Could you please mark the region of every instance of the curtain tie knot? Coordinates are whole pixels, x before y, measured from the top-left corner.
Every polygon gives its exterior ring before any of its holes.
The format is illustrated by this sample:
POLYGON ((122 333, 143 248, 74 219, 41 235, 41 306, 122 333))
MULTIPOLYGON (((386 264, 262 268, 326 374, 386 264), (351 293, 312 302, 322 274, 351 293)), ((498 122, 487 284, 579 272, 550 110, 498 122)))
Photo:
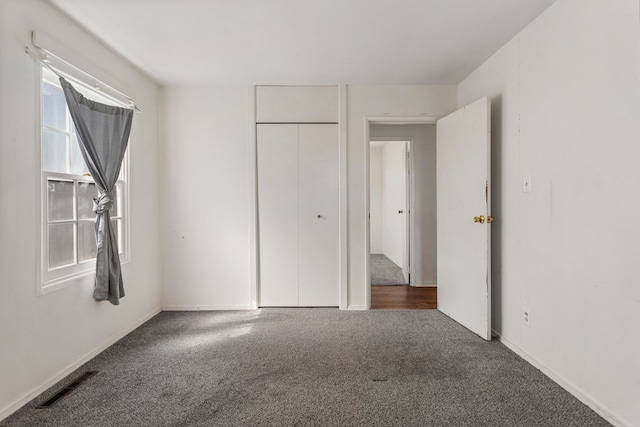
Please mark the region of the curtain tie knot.
POLYGON ((99 215, 111 209, 114 203, 112 195, 110 192, 100 192, 98 198, 93 198, 93 212, 99 215))

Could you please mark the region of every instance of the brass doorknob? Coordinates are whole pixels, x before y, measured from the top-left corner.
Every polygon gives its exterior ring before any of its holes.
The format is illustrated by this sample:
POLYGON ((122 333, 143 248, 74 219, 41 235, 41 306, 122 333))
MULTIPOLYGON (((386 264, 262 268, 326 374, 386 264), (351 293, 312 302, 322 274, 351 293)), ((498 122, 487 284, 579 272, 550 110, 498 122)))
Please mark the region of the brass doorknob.
POLYGON ((481 216, 473 218, 474 223, 484 223, 485 221, 485 217, 481 215, 481 216))

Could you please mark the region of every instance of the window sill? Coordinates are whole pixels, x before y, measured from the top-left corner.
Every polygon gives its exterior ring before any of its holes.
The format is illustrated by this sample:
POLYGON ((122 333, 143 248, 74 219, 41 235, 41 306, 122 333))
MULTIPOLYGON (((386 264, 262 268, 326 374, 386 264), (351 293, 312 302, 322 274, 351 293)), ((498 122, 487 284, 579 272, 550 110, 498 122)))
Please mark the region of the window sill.
MULTIPOLYGON (((44 281, 37 287, 36 294, 38 296, 44 295, 73 285, 90 285, 94 283, 95 272, 95 268, 92 269, 49 280, 48 281, 44 281)), ((121 261, 121 266, 128 264, 131 260, 127 259, 121 261)))
POLYGON ((42 282, 42 284, 38 287, 37 292, 38 296, 47 294, 66 287, 77 284, 90 284, 94 279, 95 269, 86 271, 42 282))

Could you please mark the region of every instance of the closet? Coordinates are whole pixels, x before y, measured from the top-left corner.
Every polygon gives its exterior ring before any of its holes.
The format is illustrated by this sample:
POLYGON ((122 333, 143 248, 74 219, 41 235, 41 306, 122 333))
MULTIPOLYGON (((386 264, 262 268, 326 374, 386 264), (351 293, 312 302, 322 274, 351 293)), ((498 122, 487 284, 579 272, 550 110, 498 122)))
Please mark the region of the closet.
POLYGON ((336 87, 277 87, 261 86, 256 88, 256 135, 257 141, 259 268, 260 275, 259 306, 337 306, 339 301, 339 160, 338 95, 336 87))

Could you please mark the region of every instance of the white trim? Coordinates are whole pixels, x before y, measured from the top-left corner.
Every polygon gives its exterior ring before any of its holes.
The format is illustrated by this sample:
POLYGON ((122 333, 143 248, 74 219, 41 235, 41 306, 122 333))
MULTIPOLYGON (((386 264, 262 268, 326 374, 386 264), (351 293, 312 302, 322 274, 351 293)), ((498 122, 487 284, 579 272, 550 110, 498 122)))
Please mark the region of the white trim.
POLYGON ((437 282, 435 281, 420 281, 422 282, 415 283, 411 283, 411 286, 418 287, 437 287, 437 282))
POLYGON ((494 330, 492 330, 492 336, 496 337, 502 344, 539 370, 545 375, 598 414, 606 420, 615 426, 622 427, 632 427, 632 424, 618 417, 614 412, 600 404, 596 400, 573 383, 544 364, 520 348, 515 344, 502 336, 494 330))
POLYGON ((256 86, 252 84, 249 88, 249 108, 248 113, 249 117, 248 158, 248 196, 249 218, 249 249, 250 301, 252 309, 257 309, 259 305, 259 258, 258 209, 257 199, 258 195, 257 180, 257 156, 256 107, 256 86))
POLYGON ((411 237, 417 234, 415 232, 416 228, 415 213, 417 210, 415 206, 415 158, 414 154, 415 150, 415 143, 414 138, 409 138, 408 166, 407 203, 407 209, 409 222, 408 227, 408 234, 407 238, 408 242, 409 274, 409 285, 417 287, 421 286, 418 284, 412 283, 416 276, 414 269, 416 263, 413 255, 415 254, 416 239, 411 237))
POLYGON ((340 85, 339 88, 339 308, 342 310, 348 309, 348 244, 347 240, 348 230, 348 186, 347 177, 348 165, 347 161, 348 145, 348 131, 347 114, 348 110, 347 85, 340 85))
POLYGON ((371 286, 370 257, 371 253, 370 218, 370 126, 371 122, 367 116, 365 116, 364 121, 365 153, 364 166, 365 198, 365 209, 364 214, 365 218, 365 249, 364 258, 365 294, 364 309, 371 309, 371 286))
POLYGON ((349 311, 364 311, 369 309, 370 308, 364 305, 349 305, 348 308, 349 311))
MULTIPOLYGON (((365 205, 364 218, 366 226, 365 235, 364 265, 365 275, 364 279, 365 295, 365 308, 370 310, 371 304, 370 259, 370 220, 369 216, 370 210, 370 173, 369 169, 370 143, 370 124, 435 124, 437 120, 435 116, 421 115, 365 115, 364 120, 364 139, 365 144, 364 157, 365 205)), ((382 139, 390 140, 388 137, 382 139)))
POLYGON ((365 120, 372 124, 436 124, 437 118, 433 116, 427 115, 366 115, 365 120))
POLYGON ((412 246, 414 243, 413 234, 413 201, 414 197, 413 192, 414 185, 413 178, 414 173, 413 162, 413 150, 414 144, 413 137, 404 142, 404 170, 405 192, 405 204, 404 208, 405 216, 405 251, 402 268, 403 275, 407 283, 411 285, 411 277, 416 277, 413 273, 413 267, 412 246))
MULTIPOLYGON (((45 256, 44 240, 45 227, 43 227, 44 209, 46 209, 46 203, 45 194, 42 188, 42 125, 43 121, 42 114, 42 83, 43 75, 42 66, 39 65, 35 67, 34 79, 35 77, 34 87, 38 89, 34 91, 35 95, 36 120, 34 120, 35 134, 34 146, 36 169, 35 179, 36 211, 36 249, 36 296, 42 295, 42 290, 43 272, 45 256)), ((2 411, 0 411, 0 421, 2 418, 2 411)))
POLYGON ((255 308, 250 305, 170 305, 162 307, 162 311, 214 311, 247 310, 255 310, 258 308, 255 308))
POLYGON ((162 310, 158 307, 153 310, 127 327, 125 327, 108 338, 102 343, 61 370, 56 374, 36 387, 19 399, 2 409, 0 409, 0 421, 8 417, 26 404, 87 362, 92 359, 128 334, 146 322, 159 313, 162 310))

